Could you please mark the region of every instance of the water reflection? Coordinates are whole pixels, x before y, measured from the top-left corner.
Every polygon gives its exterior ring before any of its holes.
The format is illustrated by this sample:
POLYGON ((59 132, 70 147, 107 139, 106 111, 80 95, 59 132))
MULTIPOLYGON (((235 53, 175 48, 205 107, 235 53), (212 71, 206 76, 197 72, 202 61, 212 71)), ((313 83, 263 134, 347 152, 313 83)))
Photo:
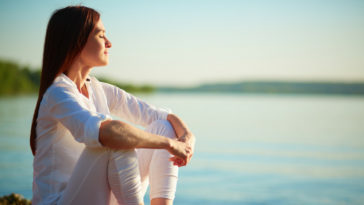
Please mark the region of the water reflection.
MULTIPOLYGON (((157 94, 140 97, 157 106, 170 108, 187 122, 197 137, 196 153, 189 167, 180 169, 180 177, 175 204, 344 204, 360 204, 364 199, 364 135, 364 97, 265 95, 157 94)), ((32 166, 32 158, 29 146, 28 135, 36 97, 32 96, 0 98, 0 195, 16 192, 31 198, 32 166)))

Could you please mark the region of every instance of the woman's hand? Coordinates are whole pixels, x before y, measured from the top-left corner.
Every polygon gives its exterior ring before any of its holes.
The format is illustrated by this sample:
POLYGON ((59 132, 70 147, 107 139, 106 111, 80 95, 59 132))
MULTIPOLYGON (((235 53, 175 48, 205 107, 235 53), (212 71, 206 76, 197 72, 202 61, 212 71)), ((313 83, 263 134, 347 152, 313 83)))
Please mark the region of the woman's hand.
POLYGON ((186 158, 182 158, 177 156, 170 158, 170 161, 173 161, 173 164, 180 167, 182 166, 186 166, 188 164, 192 157, 194 152, 195 142, 195 137, 191 134, 187 135, 184 135, 177 140, 186 144, 190 147, 190 149, 188 153, 186 158))
POLYGON ((168 114, 167 119, 170 122, 174 129, 176 133, 178 140, 179 141, 187 144, 191 149, 186 158, 181 158, 177 156, 171 158, 170 160, 174 162, 174 165, 180 166, 184 166, 190 161, 192 157, 194 152, 195 140, 195 136, 191 133, 187 127, 187 125, 177 116, 173 114, 168 114))
POLYGON ((194 153, 195 147, 195 136, 191 133, 184 135, 179 138, 178 141, 184 142, 186 143, 191 147, 191 151, 188 156, 186 161, 184 161, 184 165, 182 162, 183 165, 181 166, 183 166, 187 165, 190 161, 194 153))
POLYGON ((192 149, 190 145, 188 143, 175 140, 170 140, 170 145, 168 149, 167 150, 174 156, 170 158, 170 161, 172 161, 174 165, 179 166, 185 166, 191 155, 192 149))

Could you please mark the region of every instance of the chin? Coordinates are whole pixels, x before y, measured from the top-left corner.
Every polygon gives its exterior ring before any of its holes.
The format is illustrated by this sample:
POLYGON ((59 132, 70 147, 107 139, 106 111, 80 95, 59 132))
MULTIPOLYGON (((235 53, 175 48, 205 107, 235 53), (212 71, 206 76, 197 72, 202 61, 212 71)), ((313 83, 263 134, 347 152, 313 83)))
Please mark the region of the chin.
POLYGON ((104 60, 104 61, 99 62, 97 66, 105 66, 109 64, 109 61, 108 60, 104 60))
POLYGON ((109 63, 109 59, 107 58, 103 60, 104 65, 108 65, 109 63))

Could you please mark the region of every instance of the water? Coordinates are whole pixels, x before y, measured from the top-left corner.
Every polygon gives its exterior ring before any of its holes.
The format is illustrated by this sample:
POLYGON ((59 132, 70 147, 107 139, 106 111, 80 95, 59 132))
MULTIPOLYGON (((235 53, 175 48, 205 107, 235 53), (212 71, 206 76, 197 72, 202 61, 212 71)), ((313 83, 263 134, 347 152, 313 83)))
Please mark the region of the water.
MULTIPOLYGON (((196 154, 188 167, 181 168, 175 204, 324 204, 362 204, 364 200, 364 97, 271 95, 195 94, 155 94, 141 97, 147 101, 158 106, 170 108, 185 120, 197 138, 196 154)), ((36 96, 24 96, 18 97, 0 98, 0 195, 17 192, 31 199, 32 167, 32 157, 29 146, 28 135, 36 96)))

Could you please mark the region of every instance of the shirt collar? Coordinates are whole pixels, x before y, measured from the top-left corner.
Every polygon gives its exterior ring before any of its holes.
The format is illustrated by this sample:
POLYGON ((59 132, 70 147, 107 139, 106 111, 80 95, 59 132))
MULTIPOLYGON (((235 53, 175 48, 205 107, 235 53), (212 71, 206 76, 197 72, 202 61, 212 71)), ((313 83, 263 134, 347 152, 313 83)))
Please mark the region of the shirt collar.
MULTIPOLYGON (((60 82, 62 81, 68 84, 73 86, 73 87, 77 88, 76 84, 66 75, 63 73, 62 73, 56 77, 55 82, 60 82)), ((87 76, 86 79, 86 83, 90 83, 91 81, 91 80, 90 76, 87 76)))

